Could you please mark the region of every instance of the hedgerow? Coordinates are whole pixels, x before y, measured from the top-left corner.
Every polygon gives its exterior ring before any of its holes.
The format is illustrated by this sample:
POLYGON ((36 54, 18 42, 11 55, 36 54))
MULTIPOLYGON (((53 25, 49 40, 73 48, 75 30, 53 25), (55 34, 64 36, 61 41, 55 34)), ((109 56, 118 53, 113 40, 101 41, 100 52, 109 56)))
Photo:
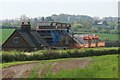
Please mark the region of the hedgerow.
POLYGON ((6 62, 19 61, 25 61, 40 60, 46 60, 53 59, 66 58, 70 58, 83 57, 94 56, 98 56, 110 54, 120 54, 117 52, 119 52, 117 47, 112 47, 114 48, 92 48, 80 49, 76 49, 60 50, 41 50, 34 52, 30 52, 28 55, 28 52, 11 51, 7 52, 8 51, 2 51, 2 62, 6 62))

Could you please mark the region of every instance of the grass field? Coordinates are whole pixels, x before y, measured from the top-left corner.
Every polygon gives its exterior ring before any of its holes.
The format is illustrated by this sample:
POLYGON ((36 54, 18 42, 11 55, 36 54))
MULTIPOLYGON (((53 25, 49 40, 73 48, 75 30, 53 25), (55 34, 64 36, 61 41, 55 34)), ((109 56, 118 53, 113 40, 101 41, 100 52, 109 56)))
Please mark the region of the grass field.
POLYGON ((98 35, 99 35, 101 40, 110 40, 114 41, 118 40, 118 34, 112 34, 100 33, 94 33, 98 35))
MULTIPOLYGON (((118 78, 118 55, 107 55, 103 56, 96 56, 92 57, 78 58, 74 58, 60 59, 50 60, 36 61, 38 62, 37 65, 36 65, 30 69, 30 73, 28 70, 29 75, 27 75, 27 78, 42 78, 40 77, 45 78, 118 78), (87 62, 85 61, 89 61, 90 59, 90 62, 87 62), (75 65, 80 64, 77 66, 75 65), (87 66, 85 66, 82 65, 86 65, 87 66), (83 67, 82 67, 80 66, 84 66, 83 67), (72 62, 73 61, 75 62, 72 62)), ((8 67, 9 69, 9 66, 14 65, 19 63, 23 64, 25 62, 14 62, 10 63, 2 63, 3 67, 8 67)), ((23 73, 24 75, 21 74, 20 77, 22 77, 26 74, 23 73)), ((27 63, 26 61, 25 63, 27 63)))
POLYGON ((0 45, 2 43, 13 33, 14 29, 0 29, 0 33, 3 35, 0 35, 0 37, 3 39, 0 39, 0 45))
POLYGON ((94 62, 87 67, 82 69, 76 68, 78 69, 67 70, 61 71, 54 75, 49 74, 49 75, 46 76, 48 77, 52 77, 50 76, 55 77, 57 78, 58 76, 59 78, 61 77, 65 77, 69 78, 69 77, 73 78, 71 77, 78 78, 117 78, 118 76, 118 60, 117 55, 112 56, 114 55, 109 55, 107 56, 93 57, 92 57, 94 61, 92 61, 94 62))

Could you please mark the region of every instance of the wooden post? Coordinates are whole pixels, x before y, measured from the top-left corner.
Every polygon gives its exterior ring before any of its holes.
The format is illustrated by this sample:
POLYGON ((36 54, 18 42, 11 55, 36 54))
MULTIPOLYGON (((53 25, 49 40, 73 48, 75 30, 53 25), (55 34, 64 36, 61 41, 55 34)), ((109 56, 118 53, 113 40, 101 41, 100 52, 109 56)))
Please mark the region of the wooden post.
POLYGON ((98 39, 95 39, 96 47, 97 49, 98 45, 98 39))
POLYGON ((98 45, 99 36, 96 35, 95 37, 96 43, 96 47, 97 49, 98 45))
POLYGON ((91 46, 91 40, 89 38, 88 43, 90 49, 91 46))

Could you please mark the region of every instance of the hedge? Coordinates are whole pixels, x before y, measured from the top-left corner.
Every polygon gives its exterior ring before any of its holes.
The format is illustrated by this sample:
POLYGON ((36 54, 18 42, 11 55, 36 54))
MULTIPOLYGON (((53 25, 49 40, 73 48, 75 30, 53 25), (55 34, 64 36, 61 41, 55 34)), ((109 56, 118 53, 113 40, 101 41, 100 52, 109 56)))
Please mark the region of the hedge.
POLYGON ((98 56, 112 54, 120 54, 117 52, 119 52, 117 47, 112 47, 114 48, 93 48, 77 49, 61 50, 41 50, 34 52, 29 52, 31 53, 24 52, 12 51, 10 52, 2 51, 2 62, 6 62, 19 61, 25 61, 40 60, 44 60, 55 59, 66 58, 70 58, 83 57, 94 56, 98 56))

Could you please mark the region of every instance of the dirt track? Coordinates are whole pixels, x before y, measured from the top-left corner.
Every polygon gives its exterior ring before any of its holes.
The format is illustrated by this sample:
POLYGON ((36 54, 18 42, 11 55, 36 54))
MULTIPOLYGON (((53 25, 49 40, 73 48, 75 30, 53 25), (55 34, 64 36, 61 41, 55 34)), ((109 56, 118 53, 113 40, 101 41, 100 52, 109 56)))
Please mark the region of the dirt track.
POLYGON ((87 66, 87 65, 91 63, 91 59, 90 58, 87 58, 83 59, 75 59, 63 60, 65 61, 61 60, 61 61, 50 62, 46 64, 37 63, 33 63, 25 64, 17 65, 6 68, 2 70, 2 77, 5 78, 22 78, 20 77, 25 78, 27 78, 31 73, 31 69, 32 71, 33 67, 37 66, 39 64, 43 65, 39 68, 39 69, 37 73, 39 74, 37 75, 44 76, 46 74, 49 69, 48 70, 48 66, 51 66, 50 71, 55 74, 56 73, 62 70, 67 70, 77 68, 83 68, 87 66))
POLYGON ((53 64, 52 68, 52 72, 55 73, 56 73, 62 70, 68 70, 76 68, 83 68, 87 66, 91 61, 91 59, 79 59, 77 60, 70 60, 62 62, 57 63, 57 62, 53 64))
POLYGON ((39 63, 31 63, 29 64, 23 64, 14 66, 7 68, 3 69, 2 72, 2 77, 5 78, 18 78, 22 77, 27 78, 30 73, 32 68, 39 63))

